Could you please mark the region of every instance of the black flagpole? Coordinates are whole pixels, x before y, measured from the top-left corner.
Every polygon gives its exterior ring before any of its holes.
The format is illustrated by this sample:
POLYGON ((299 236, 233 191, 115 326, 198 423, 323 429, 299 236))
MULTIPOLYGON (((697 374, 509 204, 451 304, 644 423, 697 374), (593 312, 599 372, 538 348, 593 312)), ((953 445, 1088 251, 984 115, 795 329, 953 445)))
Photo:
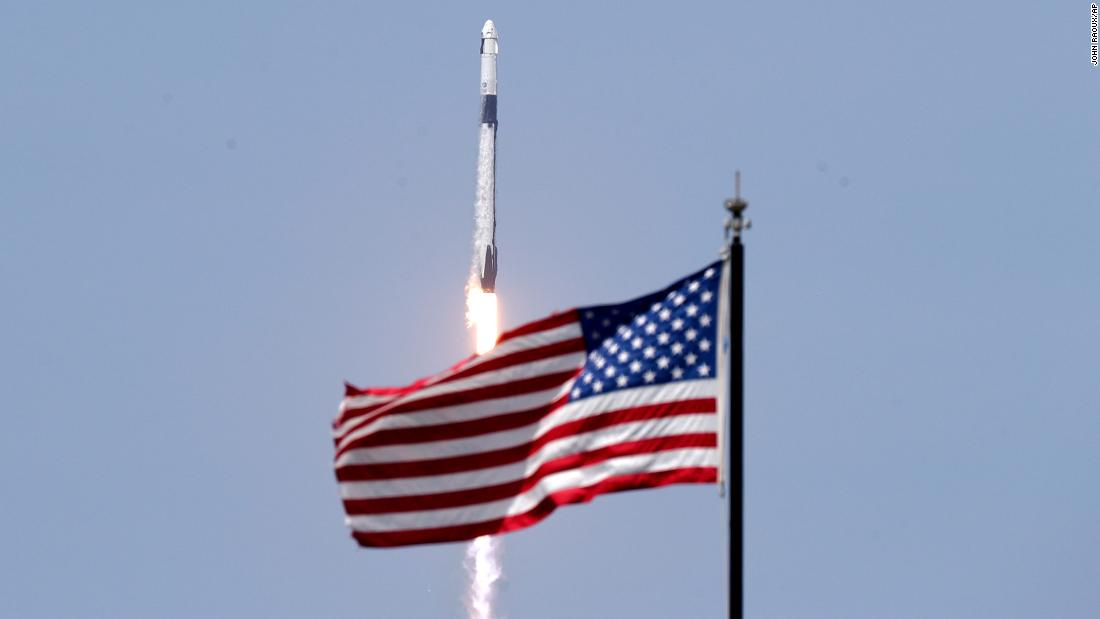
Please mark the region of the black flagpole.
POLYGON ((729 240, 728 250, 729 270, 729 368, 729 433, 728 437, 730 462, 728 478, 730 486, 729 529, 729 553, 730 579, 728 601, 728 618, 739 619, 743 618, 744 600, 744 434, 743 387, 743 354, 744 248, 740 234, 752 224, 743 214, 748 205, 740 196, 740 171, 735 176, 735 197, 725 201, 725 207, 730 213, 725 227, 729 240))

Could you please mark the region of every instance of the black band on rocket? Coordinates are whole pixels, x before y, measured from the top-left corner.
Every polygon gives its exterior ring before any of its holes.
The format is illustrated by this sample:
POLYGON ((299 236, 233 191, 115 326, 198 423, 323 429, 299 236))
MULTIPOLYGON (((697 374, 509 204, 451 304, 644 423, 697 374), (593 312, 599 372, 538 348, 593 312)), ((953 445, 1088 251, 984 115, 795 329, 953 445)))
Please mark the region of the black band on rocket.
POLYGON ((497 95, 482 95, 481 124, 497 124, 497 95))

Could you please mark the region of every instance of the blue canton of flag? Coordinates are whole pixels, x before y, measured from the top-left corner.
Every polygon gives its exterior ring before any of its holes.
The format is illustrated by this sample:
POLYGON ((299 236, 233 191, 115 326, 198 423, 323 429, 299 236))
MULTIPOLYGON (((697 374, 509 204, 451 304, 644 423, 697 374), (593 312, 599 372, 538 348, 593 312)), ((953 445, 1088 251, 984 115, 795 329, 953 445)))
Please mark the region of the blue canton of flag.
POLYGON ((588 358, 570 393, 570 401, 633 387, 662 384, 684 380, 713 378, 716 373, 717 327, 721 262, 716 262, 660 291, 620 304, 578 308, 588 358))

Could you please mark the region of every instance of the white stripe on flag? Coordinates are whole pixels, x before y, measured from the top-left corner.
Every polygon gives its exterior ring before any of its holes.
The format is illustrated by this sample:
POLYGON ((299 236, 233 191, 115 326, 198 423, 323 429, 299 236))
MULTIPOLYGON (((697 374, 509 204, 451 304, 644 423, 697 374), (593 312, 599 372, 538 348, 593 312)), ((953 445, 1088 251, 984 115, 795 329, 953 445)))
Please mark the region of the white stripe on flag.
POLYGON ((505 341, 499 344, 490 351, 478 357, 467 366, 462 368, 475 367, 485 362, 524 350, 536 348, 559 342, 580 338, 583 334, 579 322, 572 322, 562 326, 517 337, 505 341))
POLYGON ((466 378, 423 389, 368 413, 350 420, 333 433, 340 440, 341 446, 352 440, 351 435, 362 436, 360 425, 375 419, 400 406, 431 397, 509 383, 517 380, 537 378, 539 376, 578 369, 583 365, 586 355, 582 352, 574 352, 528 363, 510 366, 497 370, 489 371, 466 378))
POLYGON ((569 385, 562 385, 546 390, 515 396, 482 400, 470 403, 404 413, 386 415, 371 421, 359 428, 342 443, 347 443, 358 438, 380 431, 415 427, 422 427, 470 421, 503 414, 528 410, 547 405, 565 394, 569 385))
POLYGON ((635 455, 610 459, 584 468, 567 470, 548 476, 528 491, 506 499, 462 507, 399 513, 347 516, 347 524, 354 530, 370 532, 385 532, 435 528, 483 522, 525 513, 537 506, 546 496, 559 491, 590 486, 613 477, 641 473, 654 473, 692 467, 715 467, 717 463, 717 451, 713 448, 690 448, 635 455))
POLYGON ((364 408, 386 402, 397 398, 400 394, 379 395, 367 394, 368 395, 347 396, 340 404, 338 413, 343 414, 347 409, 353 409, 364 408))
MULTIPOLYGON (((476 358, 469 363, 454 371, 449 371, 433 378, 430 384, 434 384, 458 372, 482 365, 484 363, 522 350, 536 348, 560 342, 579 338, 582 334, 579 323, 574 322, 563 326, 517 337, 502 343, 489 352, 476 358)), ((376 395, 368 394, 364 395, 351 396, 344 398, 339 407, 339 413, 343 414, 347 411, 374 405, 399 397, 398 395, 376 395)))
POLYGON ((341 482, 340 487, 342 499, 370 499, 374 498, 433 494, 465 490, 517 481, 528 478, 547 462, 567 456, 591 452, 615 445, 640 440, 689 434, 715 433, 716 415, 712 413, 703 413, 660 418, 621 424, 586 433, 564 437, 547 443, 542 449, 521 461, 479 470, 443 475, 403 478, 387 480, 341 482))
POLYGON ((569 403, 533 424, 515 429, 454 440, 350 449, 338 457, 335 464, 337 468, 351 464, 372 464, 386 462, 412 461, 481 453, 523 444, 535 439, 562 424, 617 410, 715 396, 715 381, 711 379, 698 379, 618 391, 602 396, 596 396, 569 403))

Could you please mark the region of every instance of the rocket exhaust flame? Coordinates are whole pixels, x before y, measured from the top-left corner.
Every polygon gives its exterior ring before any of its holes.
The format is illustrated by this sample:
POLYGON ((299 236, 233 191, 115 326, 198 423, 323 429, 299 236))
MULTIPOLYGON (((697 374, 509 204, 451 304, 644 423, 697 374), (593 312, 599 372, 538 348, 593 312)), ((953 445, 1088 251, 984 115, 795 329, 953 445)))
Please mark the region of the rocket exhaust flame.
POLYGON ((493 619, 492 607, 493 585, 502 577, 502 570, 497 560, 496 554, 498 547, 497 542, 491 536, 481 536, 472 541, 467 549, 465 564, 470 574, 470 587, 467 605, 469 619, 493 619))
POLYGON ((467 300, 468 324, 475 329, 476 349, 477 354, 483 354, 489 351, 495 346, 498 335, 498 301, 495 293, 489 292, 484 292, 476 282, 471 282, 468 287, 467 300))

